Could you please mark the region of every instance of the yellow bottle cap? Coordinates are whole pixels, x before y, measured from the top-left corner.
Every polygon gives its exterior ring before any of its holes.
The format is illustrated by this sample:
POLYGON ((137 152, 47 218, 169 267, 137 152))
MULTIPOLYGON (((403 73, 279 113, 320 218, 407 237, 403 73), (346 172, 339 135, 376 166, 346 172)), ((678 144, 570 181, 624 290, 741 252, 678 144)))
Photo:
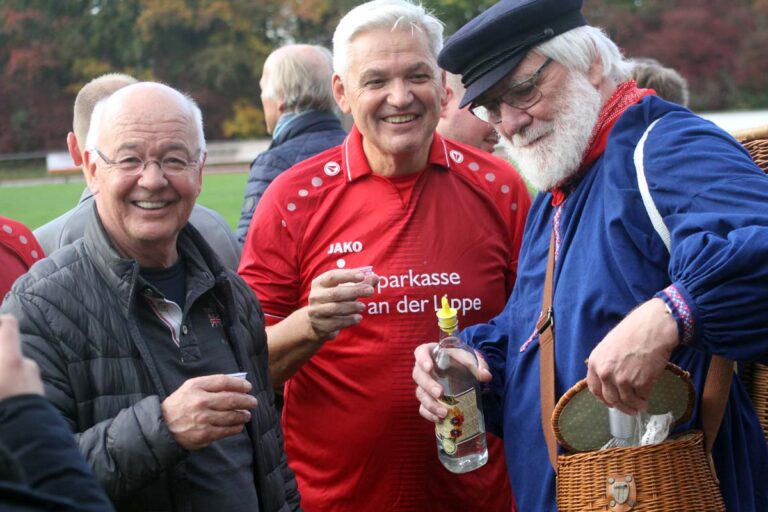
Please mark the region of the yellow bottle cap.
POLYGON ((457 310, 450 307, 447 295, 443 295, 441 302, 441 308, 436 313, 438 320, 438 327, 445 332, 450 333, 454 331, 458 325, 457 314, 457 310))

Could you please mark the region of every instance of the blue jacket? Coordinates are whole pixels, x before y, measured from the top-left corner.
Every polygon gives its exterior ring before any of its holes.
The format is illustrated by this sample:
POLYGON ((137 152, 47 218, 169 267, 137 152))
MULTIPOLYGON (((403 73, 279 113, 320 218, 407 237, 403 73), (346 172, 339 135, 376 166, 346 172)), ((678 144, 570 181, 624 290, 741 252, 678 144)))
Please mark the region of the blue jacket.
POLYGON ((346 135, 337 116, 330 112, 318 112, 305 113, 299 117, 277 138, 273 140, 268 150, 258 155, 252 163, 245 192, 241 216, 236 232, 237 239, 241 245, 244 243, 254 210, 267 187, 279 174, 296 164, 328 149, 341 144, 346 135))
MULTIPOLYGON (((768 351, 768 265, 768 179, 733 138, 689 111, 653 96, 628 109, 611 130, 605 151, 567 197, 558 220, 561 243, 554 274, 555 354, 556 399, 587 374, 584 361, 599 341, 636 306, 672 284, 687 298, 693 327, 690 345, 677 347, 671 360, 690 373, 698 394, 692 419, 679 430, 700 429, 700 397, 711 354, 738 360, 762 359, 768 351), (671 255, 654 229, 640 197, 632 153, 649 124, 659 118, 645 145, 645 171, 654 202, 671 233, 671 255)), ((466 329, 462 336, 485 353, 494 377, 492 387, 501 400, 501 408, 488 407, 485 412, 495 421, 502 420, 508 470, 520 511, 555 512, 555 474, 549 463, 540 417, 539 360, 538 337, 532 335, 541 307, 545 268, 555 212, 549 192, 536 197, 528 217, 519 260, 517 282, 505 310, 491 322, 466 329)), ((728 512, 768 511, 768 450, 756 415, 740 379, 735 376, 724 417, 712 452, 728 512)))
POLYGON ((7 510, 31 512, 53 510, 71 512, 109 512, 114 510, 108 498, 80 453, 70 430, 61 415, 42 395, 18 395, 0 401, 0 510, 7 510))

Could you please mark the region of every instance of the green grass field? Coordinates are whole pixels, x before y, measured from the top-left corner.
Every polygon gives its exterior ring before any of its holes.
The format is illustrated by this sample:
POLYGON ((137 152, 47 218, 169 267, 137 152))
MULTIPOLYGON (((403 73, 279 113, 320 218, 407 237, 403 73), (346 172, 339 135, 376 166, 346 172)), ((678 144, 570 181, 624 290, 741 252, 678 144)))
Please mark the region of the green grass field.
MULTIPOLYGON (((84 181, 74 179, 72 183, 31 185, 21 186, 0 184, 0 215, 15 219, 34 229, 72 208, 76 203, 84 188, 84 181)), ((203 190, 197 202, 219 212, 228 222, 234 228, 239 220, 247 174, 243 173, 233 174, 206 174, 203 179, 203 190)))

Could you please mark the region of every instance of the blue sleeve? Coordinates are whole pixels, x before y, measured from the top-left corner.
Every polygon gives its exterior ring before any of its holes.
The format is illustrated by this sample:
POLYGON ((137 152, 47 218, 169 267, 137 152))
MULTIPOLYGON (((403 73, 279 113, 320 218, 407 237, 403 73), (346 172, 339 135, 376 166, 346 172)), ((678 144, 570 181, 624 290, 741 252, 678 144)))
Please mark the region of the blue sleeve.
POLYGON ((11 455, 25 477, 25 482, 18 482, 11 486, 9 482, 2 482, 10 486, 3 491, 0 506, 11 504, 18 505, 25 510, 38 510, 113 511, 112 505, 76 446, 73 435, 60 415, 44 397, 35 395, 20 395, 0 402, 0 438, 4 447, 11 455))
POLYGON ((504 321, 509 303, 503 312, 488 323, 476 324, 461 331, 461 338, 470 346, 480 351, 484 356, 493 378, 483 393, 483 404, 485 420, 487 430, 503 437, 503 421, 502 398, 504 394, 506 358, 508 343, 507 329, 504 321))
POLYGON ((706 352, 738 360, 764 359, 768 354, 768 323, 765 319, 768 306, 768 180, 739 143, 712 124, 686 113, 679 112, 666 115, 651 132, 645 146, 645 167, 652 196, 671 234, 671 245, 668 271, 672 285, 661 293, 677 319, 682 341, 706 352))

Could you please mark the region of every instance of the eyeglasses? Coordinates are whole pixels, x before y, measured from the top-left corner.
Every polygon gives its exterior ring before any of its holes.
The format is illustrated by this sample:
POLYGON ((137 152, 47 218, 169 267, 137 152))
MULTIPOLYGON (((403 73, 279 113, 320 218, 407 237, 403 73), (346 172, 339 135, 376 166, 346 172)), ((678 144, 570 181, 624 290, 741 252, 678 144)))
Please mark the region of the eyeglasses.
POLYGON ((200 149, 198 150, 194 159, 190 161, 176 156, 167 156, 160 160, 155 159, 145 160, 135 156, 127 156, 114 160, 107 158, 97 147, 95 151, 102 160, 110 167, 117 169, 122 175, 129 176, 135 176, 141 174, 150 163, 157 163, 164 175, 178 175, 193 170, 199 162, 200 149))
POLYGON ((473 104, 469 109, 475 116, 484 121, 493 124, 498 124, 501 120, 501 103, 520 110, 527 110, 540 101, 543 96, 542 91, 536 85, 542 73, 549 64, 554 61, 548 57, 543 64, 526 80, 505 91, 502 95, 481 104, 473 104))

